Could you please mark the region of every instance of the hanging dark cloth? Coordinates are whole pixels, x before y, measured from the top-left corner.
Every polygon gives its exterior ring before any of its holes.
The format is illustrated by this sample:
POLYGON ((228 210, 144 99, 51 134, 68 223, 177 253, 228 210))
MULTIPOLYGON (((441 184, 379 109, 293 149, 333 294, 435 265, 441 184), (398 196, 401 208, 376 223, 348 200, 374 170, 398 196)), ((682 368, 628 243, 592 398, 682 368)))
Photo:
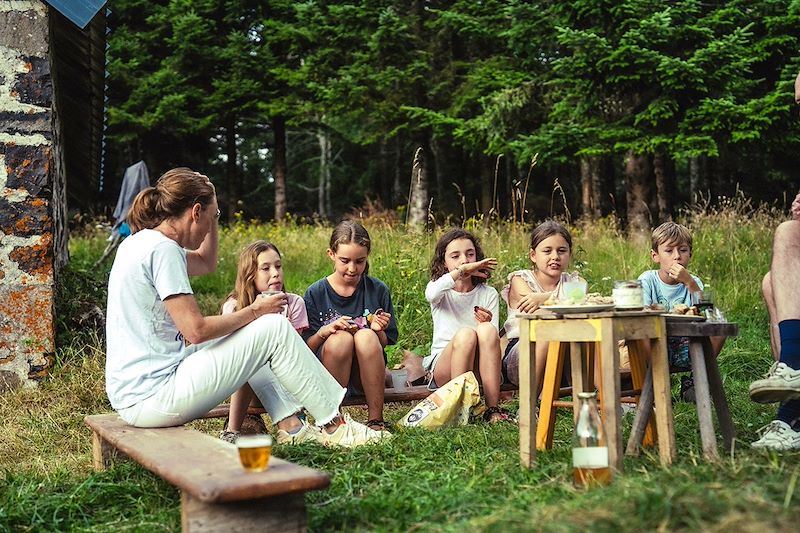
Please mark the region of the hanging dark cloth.
POLYGON ((126 228, 120 228, 125 221, 128 211, 136 196, 140 191, 150 186, 149 175, 146 165, 143 161, 139 161, 126 169, 117 203, 113 215, 115 221, 112 230, 112 235, 117 235, 122 234, 123 237, 130 233, 126 228))

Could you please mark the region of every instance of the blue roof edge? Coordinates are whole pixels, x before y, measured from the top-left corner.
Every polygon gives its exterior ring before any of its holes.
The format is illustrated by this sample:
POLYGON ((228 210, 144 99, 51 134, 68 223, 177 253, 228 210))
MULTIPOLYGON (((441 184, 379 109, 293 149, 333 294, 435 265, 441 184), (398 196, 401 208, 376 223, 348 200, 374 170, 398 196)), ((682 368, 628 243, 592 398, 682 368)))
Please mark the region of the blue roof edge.
POLYGON ((80 28, 84 29, 87 25, 107 2, 107 0, 45 0, 50 6, 57 10, 80 28))

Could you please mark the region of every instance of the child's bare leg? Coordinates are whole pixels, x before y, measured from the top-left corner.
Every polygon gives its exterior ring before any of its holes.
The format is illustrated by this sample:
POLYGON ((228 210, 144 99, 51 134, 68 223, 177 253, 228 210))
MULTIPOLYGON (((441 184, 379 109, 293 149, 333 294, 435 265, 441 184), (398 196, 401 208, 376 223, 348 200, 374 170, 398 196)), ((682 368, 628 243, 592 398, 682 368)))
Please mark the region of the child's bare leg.
POLYGON ((469 328, 463 328, 457 332, 442 352, 438 360, 434 369, 434 380, 439 387, 454 377, 474 368, 474 363, 475 353, 477 349, 477 335, 475 331, 469 328))
POLYGON ((325 367, 341 386, 346 387, 348 386, 352 369, 354 354, 354 340, 352 335, 344 332, 339 332, 330 335, 323 345, 322 350, 322 362, 325 367))
POLYGON ((354 336, 355 354, 357 361, 358 371, 361 387, 366 397, 369 415, 369 420, 382 420, 384 399, 385 385, 384 381, 385 365, 382 346, 375 332, 368 329, 361 329, 354 336))
POLYGON ((477 328, 478 352, 475 368, 481 382, 487 407, 494 407, 498 405, 500 388, 502 378, 500 346, 498 332, 491 323, 480 323, 477 328))
POLYGON ((226 431, 239 432, 247 412, 247 408, 251 401, 255 396, 254 391, 248 383, 246 383, 231 395, 228 423, 226 431))
MULTIPOLYGON (((778 332, 778 327, 777 314, 772 284, 771 274, 769 271, 764 277, 762 283, 762 292, 765 304, 768 311, 769 321, 769 329, 772 352, 774 360, 778 361, 780 354, 780 338, 778 332)), ((719 353, 715 347, 715 354, 719 353)))

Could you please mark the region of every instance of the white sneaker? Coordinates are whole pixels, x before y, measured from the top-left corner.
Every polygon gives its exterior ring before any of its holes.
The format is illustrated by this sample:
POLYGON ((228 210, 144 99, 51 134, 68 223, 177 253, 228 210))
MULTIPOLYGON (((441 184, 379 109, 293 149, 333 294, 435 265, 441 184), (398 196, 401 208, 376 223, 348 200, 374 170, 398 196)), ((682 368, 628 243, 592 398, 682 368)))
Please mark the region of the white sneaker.
POLYGON ((311 425, 304 419, 301 419, 302 425, 300 429, 294 433, 290 433, 281 429, 278 429, 277 434, 277 442, 280 444, 297 444, 309 442, 320 444, 324 443, 324 438, 322 429, 311 425))
POLYGON ((789 367, 783 362, 777 362, 772 365, 765 378, 752 382, 749 388, 750 397, 754 401, 760 403, 770 403, 783 401, 791 399, 800 398, 800 370, 796 370, 789 367))
POLYGON ((751 444, 751 447, 758 449, 764 449, 774 451, 785 451, 800 450, 800 431, 795 431, 785 422, 778 420, 774 420, 760 430, 761 438, 751 444))
POLYGON ((231 444, 235 444, 241 432, 236 431, 232 431, 222 430, 219 434, 220 439, 231 444))
POLYGON ((323 445, 331 447, 341 447, 350 448, 366 444, 379 442, 391 438, 391 434, 386 431, 377 431, 372 429, 365 425, 351 419, 349 415, 343 414, 343 423, 331 434, 322 429, 323 445))

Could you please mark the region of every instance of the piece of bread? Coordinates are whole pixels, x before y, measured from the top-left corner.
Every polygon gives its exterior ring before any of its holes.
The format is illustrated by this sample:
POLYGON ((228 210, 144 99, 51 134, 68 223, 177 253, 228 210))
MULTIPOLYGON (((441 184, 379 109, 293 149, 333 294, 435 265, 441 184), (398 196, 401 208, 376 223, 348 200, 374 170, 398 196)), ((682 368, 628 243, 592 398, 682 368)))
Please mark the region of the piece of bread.
POLYGON ((689 306, 685 305, 687 304, 677 304, 672 308, 671 313, 685 315, 689 310, 689 306))

